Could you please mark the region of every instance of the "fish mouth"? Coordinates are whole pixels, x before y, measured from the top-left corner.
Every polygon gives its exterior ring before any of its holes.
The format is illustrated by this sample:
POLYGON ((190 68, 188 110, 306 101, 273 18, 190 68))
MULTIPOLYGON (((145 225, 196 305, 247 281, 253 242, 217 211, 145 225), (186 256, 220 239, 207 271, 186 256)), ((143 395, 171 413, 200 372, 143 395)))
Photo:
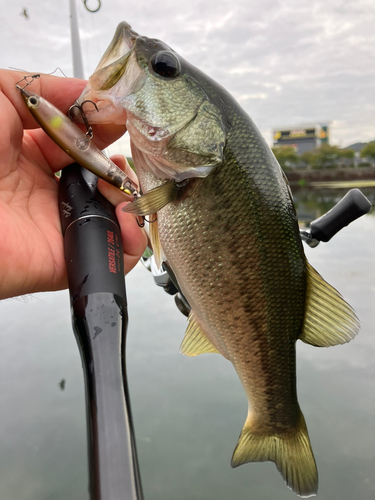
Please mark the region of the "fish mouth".
POLYGON ((99 91, 109 90, 111 88, 115 85, 124 73, 131 53, 135 46, 136 41, 139 36, 136 32, 134 32, 129 24, 125 22, 121 22, 118 26, 111 42, 109 46, 99 62, 99 63, 89 80, 92 88, 99 91))
MULTIPOLYGON (((135 51, 136 41, 140 36, 133 30, 129 24, 125 22, 121 22, 118 26, 111 42, 101 59, 85 88, 76 102, 80 107, 86 101, 92 101, 96 106, 96 112, 94 107, 90 108, 85 106, 85 114, 90 123, 124 123, 124 115, 126 115, 124 108, 117 104, 121 99, 141 86, 145 79, 144 71, 138 65, 135 51), (126 72, 126 78, 122 78, 126 72)), ((73 113, 74 120, 78 122, 82 122, 82 117, 78 110, 74 108, 73 113)))

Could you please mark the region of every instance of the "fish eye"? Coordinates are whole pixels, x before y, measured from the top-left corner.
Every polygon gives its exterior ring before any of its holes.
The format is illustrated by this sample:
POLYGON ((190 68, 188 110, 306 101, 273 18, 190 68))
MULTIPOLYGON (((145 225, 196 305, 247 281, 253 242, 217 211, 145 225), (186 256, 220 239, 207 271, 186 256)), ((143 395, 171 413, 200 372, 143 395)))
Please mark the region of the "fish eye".
POLYGON ((154 72, 159 75, 165 78, 173 78, 177 77, 180 73, 180 64, 178 59, 173 53, 166 51, 162 51, 155 54, 151 59, 151 66, 154 72))
POLYGON ((32 108, 36 108, 38 106, 39 102, 38 98, 34 96, 32 96, 28 98, 28 106, 32 108))

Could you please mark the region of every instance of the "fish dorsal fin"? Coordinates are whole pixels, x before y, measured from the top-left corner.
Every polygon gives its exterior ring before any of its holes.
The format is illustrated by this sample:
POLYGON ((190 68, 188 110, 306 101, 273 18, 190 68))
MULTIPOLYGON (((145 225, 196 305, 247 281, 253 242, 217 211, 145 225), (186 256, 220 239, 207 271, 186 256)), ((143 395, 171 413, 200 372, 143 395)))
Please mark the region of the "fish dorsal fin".
POLYGON ((180 352, 185 355, 190 356, 196 356, 200 354, 209 353, 220 353, 215 347, 209 340, 203 332, 201 328, 198 324, 196 320, 193 312, 190 312, 189 319, 188 317, 189 324, 185 333, 185 336, 180 348, 180 352))
POLYGON ((314 268, 307 263, 308 278, 307 279, 307 286, 306 309, 303 330, 300 339, 306 343, 320 347, 327 347, 346 343, 353 339, 357 334, 359 330, 359 321, 353 309, 343 298, 340 293, 325 281, 317 272, 314 268))
POLYGON ((162 263, 166 259, 161 245, 158 228, 157 214, 155 213, 149 217, 150 222, 148 228, 149 228, 148 232, 152 247, 153 251, 154 259, 159 270, 162 263))

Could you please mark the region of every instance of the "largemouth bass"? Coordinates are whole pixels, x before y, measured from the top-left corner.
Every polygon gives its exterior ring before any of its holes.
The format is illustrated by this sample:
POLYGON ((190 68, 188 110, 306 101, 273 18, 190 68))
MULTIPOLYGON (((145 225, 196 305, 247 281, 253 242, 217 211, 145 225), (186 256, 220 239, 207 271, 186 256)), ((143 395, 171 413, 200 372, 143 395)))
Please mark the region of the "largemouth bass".
POLYGON ((243 386, 249 403, 248 415, 232 458, 232 467, 254 461, 273 461, 289 487, 300 496, 315 495, 318 485, 318 474, 304 418, 298 404, 296 388, 296 357, 295 344, 297 339, 320 347, 346 343, 358 333, 359 324, 353 310, 333 288, 307 263, 299 234, 297 219, 287 180, 275 158, 251 119, 224 89, 186 61, 161 41, 140 36, 126 23, 121 22, 111 43, 79 100, 93 100, 99 108, 99 113, 88 115, 89 122, 125 122, 130 135, 133 158, 144 195, 129 206, 128 211, 144 215, 157 213, 157 223, 152 224, 151 238, 154 250, 160 261, 167 261, 192 309, 181 350, 186 355, 217 352, 232 362, 243 386))

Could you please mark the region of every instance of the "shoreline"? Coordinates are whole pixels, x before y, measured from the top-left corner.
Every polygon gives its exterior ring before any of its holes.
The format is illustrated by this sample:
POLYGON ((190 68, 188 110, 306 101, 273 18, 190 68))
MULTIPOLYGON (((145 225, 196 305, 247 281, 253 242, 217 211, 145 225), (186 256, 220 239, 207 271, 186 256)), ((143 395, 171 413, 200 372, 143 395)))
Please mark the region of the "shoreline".
POLYGON ((305 170, 301 170, 285 171, 286 176, 291 186, 300 187, 311 186, 316 183, 333 182, 361 181, 370 180, 375 180, 375 167, 366 167, 360 168, 337 168, 333 169, 305 170))

